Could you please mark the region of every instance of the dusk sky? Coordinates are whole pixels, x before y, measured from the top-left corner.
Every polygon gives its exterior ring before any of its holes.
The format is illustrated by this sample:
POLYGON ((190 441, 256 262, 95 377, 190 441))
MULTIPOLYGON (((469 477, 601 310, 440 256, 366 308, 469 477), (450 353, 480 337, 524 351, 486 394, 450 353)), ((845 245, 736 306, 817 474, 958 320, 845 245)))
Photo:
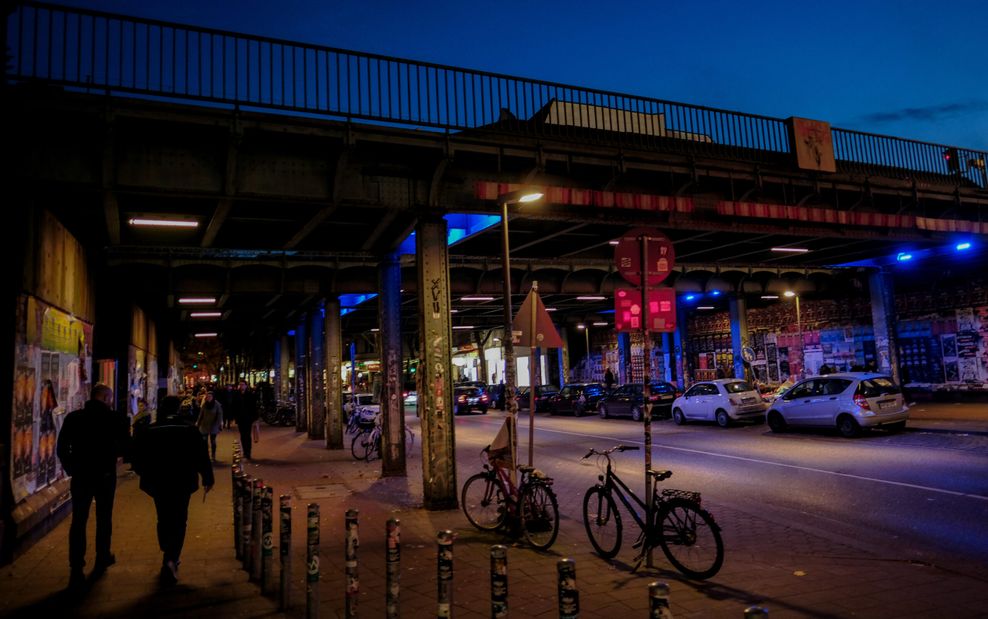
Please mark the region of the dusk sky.
POLYGON ((781 118, 796 116, 829 121, 833 126, 975 149, 988 149, 988 3, 984 0, 925 1, 831 0, 827 2, 706 0, 694 2, 631 1, 617 2, 429 2, 377 0, 317 2, 313 0, 243 1, 88 0, 62 2, 66 4, 457 66, 781 118))

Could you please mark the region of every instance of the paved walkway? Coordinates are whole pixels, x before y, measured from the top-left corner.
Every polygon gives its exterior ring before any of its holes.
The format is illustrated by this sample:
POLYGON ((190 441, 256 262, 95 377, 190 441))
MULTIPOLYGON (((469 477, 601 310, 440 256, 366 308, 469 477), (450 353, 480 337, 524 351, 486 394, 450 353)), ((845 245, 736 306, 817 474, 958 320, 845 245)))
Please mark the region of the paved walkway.
MULTIPOLYGON (((402 520, 401 610, 404 617, 428 617, 436 614, 435 533, 443 529, 455 530, 454 617, 489 617, 489 546, 496 543, 508 544, 510 612, 514 617, 556 617, 555 561, 565 556, 576 560, 582 617, 647 617, 648 583, 658 579, 670 584, 672 609, 676 617, 742 617, 745 608, 756 603, 769 608, 772 617, 830 618, 843 617, 988 617, 988 565, 956 571, 901 559, 893 548, 883 549, 767 520, 764 515, 716 506, 713 510, 723 528, 727 555, 723 570, 709 582, 689 582, 670 569, 660 552, 655 559, 658 568, 631 575, 625 563, 631 556, 627 543, 615 565, 591 555, 577 506, 585 488, 557 486, 563 517, 559 539, 549 553, 538 553, 501 536, 474 531, 459 511, 427 511, 422 508, 420 440, 412 449, 406 478, 380 478, 379 463, 357 463, 346 452, 331 452, 287 428, 265 428, 248 469, 274 488, 275 494, 291 494, 296 508, 293 515, 295 573, 290 610, 279 613, 277 599, 261 595, 234 558, 229 465, 235 432, 221 433, 217 486, 203 503, 201 491, 192 501, 189 530, 177 587, 161 587, 157 580, 160 559, 155 536, 152 500, 139 491, 135 476, 121 467, 115 511, 114 550, 118 561, 82 595, 66 595, 68 518, 11 564, 0 569, 0 615, 23 617, 252 617, 305 615, 304 562, 305 503, 318 502, 322 508, 320 617, 342 617, 344 588, 343 541, 344 513, 349 506, 360 509, 360 593, 358 609, 363 616, 382 616, 385 596, 384 529, 389 516, 402 520)), ((988 417, 984 405, 936 405, 917 411, 910 428, 988 434, 988 417)))

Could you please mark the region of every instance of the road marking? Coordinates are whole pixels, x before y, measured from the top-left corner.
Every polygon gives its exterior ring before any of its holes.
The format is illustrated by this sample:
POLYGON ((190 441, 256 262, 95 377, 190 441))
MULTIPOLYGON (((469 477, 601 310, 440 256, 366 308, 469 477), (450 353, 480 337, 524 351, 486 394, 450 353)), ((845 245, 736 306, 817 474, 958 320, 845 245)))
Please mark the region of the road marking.
MULTIPOLYGON (((680 447, 657 443, 653 440, 653 446, 658 446, 663 448, 682 452, 743 461, 792 469, 826 474, 853 479, 928 491, 955 496, 971 498, 988 501, 988 496, 960 492, 908 483, 875 478, 815 468, 769 461, 758 459, 680 447)), ((602 435, 579 433, 544 428, 537 428, 541 431, 597 439, 603 439, 602 435)), ((615 441, 644 446, 644 441, 617 439, 615 441)))

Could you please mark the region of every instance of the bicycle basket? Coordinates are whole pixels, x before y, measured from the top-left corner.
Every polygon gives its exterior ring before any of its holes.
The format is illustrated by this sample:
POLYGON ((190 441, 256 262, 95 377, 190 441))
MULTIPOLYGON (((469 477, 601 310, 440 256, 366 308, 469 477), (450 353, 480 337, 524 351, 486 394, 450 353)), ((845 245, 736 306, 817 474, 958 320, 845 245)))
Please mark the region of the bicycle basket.
POLYGON ((663 489, 661 494, 664 501, 678 498, 694 502, 699 506, 701 503, 701 494, 697 492, 675 489, 663 489))

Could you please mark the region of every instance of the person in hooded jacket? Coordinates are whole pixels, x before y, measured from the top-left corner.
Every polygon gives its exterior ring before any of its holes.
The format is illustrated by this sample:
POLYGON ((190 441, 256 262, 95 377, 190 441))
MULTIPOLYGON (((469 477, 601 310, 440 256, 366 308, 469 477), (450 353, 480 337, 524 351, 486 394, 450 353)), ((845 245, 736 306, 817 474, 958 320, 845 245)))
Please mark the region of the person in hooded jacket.
POLYGON ((118 458, 125 455, 129 440, 129 421, 125 413, 112 410, 113 390, 106 385, 98 384, 92 388, 90 400, 85 403, 84 408, 70 412, 65 418, 57 440, 56 452, 64 471, 71 477, 72 517, 69 534, 70 588, 77 588, 85 583, 84 569, 86 549, 86 531, 91 503, 96 502, 96 556, 94 574, 98 575, 115 562, 115 555, 111 552, 112 516, 116 484, 116 468, 118 458))
POLYGON ((207 448, 197 428, 182 419, 180 413, 181 399, 175 396, 168 396, 163 399, 158 412, 158 420, 136 437, 133 462, 134 471, 140 476, 140 489, 153 498, 157 515, 157 538, 163 555, 160 576, 162 583, 173 584, 177 581, 180 558, 186 534, 189 504, 192 495, 198 490, 200 477, 206 494, 210 491, 214 483, 214 476, 207 448))
POLYGON ((196 424, 204 442, 210 442, 212 462, 216 462, 217 438, 218 433, 222 430, 224 418, 223 406, 216 400, 213 391, 207 391, 197 419, 196 424))

